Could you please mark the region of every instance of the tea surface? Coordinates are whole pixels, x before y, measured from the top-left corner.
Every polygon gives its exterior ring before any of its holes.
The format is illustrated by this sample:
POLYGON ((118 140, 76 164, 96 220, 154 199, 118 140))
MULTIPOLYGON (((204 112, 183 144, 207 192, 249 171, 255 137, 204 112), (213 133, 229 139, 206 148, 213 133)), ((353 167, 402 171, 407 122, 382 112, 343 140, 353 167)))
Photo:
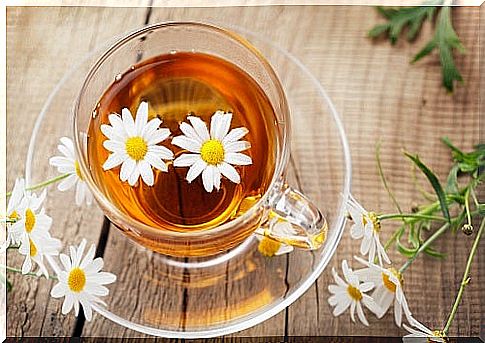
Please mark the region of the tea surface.
POLYGON ((178 52, 173 54, 161 55, 142 62, 116 78, 113 84, 106 90, 93 114, 88 131, 88 151, 89 167, 96 183, 113 204, 129 216, 148 225, 163 230, 182 231, 208 229, 226 222, 245 209, 248 203, 243 200, 253 201, 265 193, 271 181, 275 166, 275 124, 276 118, 272 105, 258 84, 246 73, 236 66, 220 58, 200 53, 178 52), (147 186, 140 178, 134 187, 120 180, 120 166, 104 172, 102 165, 111 153, 103 147, 103 141, 107 139, 100 130, 101 124, 109 124, 108 116, 112 113, 120 113, 126 106, 134 116, 141 101, 148 102, 149 120, 156 116, 162 120, 160 127, 170 128, 171 136, 160 144, 173 151, 176 158, 187 151, 171 144, 172 137, 182 135, 179 126, 181 122, 187 122, 187 115, 199 116, 209 127, 211 115, 218 110, 233 113, 231 128, 246 127, 249 131, 242 139, 250 142, 251 147, 243 153, 251 157, 253 164, 245 166, 234 166, 241 177, 241 182, 237 184, 222 176, 220 190, 205 191, 201 175, 189 184, 185 178, 189 167, 174 167, 172 161, 168 161, 168 173, 154 169, 155 182, 153 186, 147 186))

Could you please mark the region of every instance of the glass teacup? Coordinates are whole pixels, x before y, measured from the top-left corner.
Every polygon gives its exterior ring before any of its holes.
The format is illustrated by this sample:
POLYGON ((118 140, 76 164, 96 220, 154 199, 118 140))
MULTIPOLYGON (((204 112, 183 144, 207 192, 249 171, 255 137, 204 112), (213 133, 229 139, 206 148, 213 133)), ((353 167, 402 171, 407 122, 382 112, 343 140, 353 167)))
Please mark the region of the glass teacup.
POLYGON ((188 23, 162 23, 143 28, 120 39, 101 56, 87 75, 74 107, 73 119, 75 139, 80 171, 106 216, 129 237, 147 248, 166 255, 185 257, 214 255, 228 250, 240 244, 255 232, 272 240, 306 249, 317 249, 325 241, 327 226, 325 218, 306 196, 289 186, 285 181, 289 158, 290 133, 291 117, 283 89, 277 76, 265 58, 245 39, 225 29, 210 24, 188 23), (252 198, 248 197, 238 204, 237 212, 217 225, 200 229, 193 225, 190 230, 178 231, 164 230, 154 225, 148 225, 134 218, 114 204, 110 195, 93 175, 86 138, 90 139, 88 134, 90 123, 96 115, 100 100, 108 87, 138 63, 162 55, 188 52, 204 54, 220 58, 240 68, 258 84, 271 104, 275 117, 274 124, 267 128, 274 139, 268 159, 274 159, 270 180, 264 192, 252 198))

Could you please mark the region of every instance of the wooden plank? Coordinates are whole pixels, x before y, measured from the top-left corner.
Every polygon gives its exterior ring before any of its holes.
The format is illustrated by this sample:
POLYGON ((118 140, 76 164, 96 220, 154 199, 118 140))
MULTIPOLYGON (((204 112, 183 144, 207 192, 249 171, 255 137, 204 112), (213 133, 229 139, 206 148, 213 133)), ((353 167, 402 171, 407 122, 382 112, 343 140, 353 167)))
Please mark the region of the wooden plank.
MULTIPOLYGON (((115 35, 143 24, 147 9, 73 8, 22 8, 10 7, 7 13, 7 114, 8 133, 7 142, 8 176, 7 184, 11 187, 16 177, 23 175, 24 167, 23 163, 26 153, 34 122, 44 102, 55 85, 67 71, 89 52, 115 35)), ((53 283, 15 275, 11 277, 15 288, 8 296, 8 336, 70 336, 75 320, 73 313, 66 316, 61 314, 62 301, 49 298, 49 293, 53 283)), ((65 245, 78 244, 83 236, 91 243, 97 243, 103 217, 101 212, 95 205, 90 213, 82 212, 75 207, 72 193, 60 194, 51 186, 51 194, 46 203, 46 210, 55 220, 52 230, 53 235, 61 239, 65 245)), ((56 153, 57 137, 71 134, 58 124, 59 117, 46 117, 45 132, 49 134, 40 138, 36 149, 42 149, 39 156, 45 155, 46 159, 56 153)), ((54 168, 44 168, 35 171, 35 181, 56 175, 54 168)), ((8 264, 19 267, 22 261, 17 254, 8 253, 8 264)))

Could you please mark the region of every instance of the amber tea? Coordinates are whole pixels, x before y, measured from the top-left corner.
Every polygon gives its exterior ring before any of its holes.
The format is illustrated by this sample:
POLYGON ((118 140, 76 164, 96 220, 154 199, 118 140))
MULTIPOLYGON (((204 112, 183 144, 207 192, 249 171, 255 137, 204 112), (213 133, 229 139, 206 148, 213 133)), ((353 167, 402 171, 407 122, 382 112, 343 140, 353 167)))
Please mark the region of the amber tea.
MULTIPOLYGON (((275 112, 269 100, 259 85, 244 71, 232 63, 211 55, 189 52, 179 52, 171 54, 161 55, 139 63, 117 77, 104 93, 93 113, 88 132, 88 162, 94 181, 110 201, 128 216, 151 227, 161 230, 184 232, 214 228, 241 214, 267 191, 274 172, 276 160, 275 112), (123 109, 128 109, 136 123, 139 106, 143 103, 148 104, 148 121, 158 117, 161 121, 159 128, 169 136, 156 144, 173 152, 173 158, 163 160, 167 167, 165 171, 150 166, 153 172, 153 180, 146 175, 121 181, 121 175, 128 176, 127 172, 122 170, 121 164, 109 169, 103 167, 112 152, 118 145, 103 143, 108 139, 101 129, 102 125, 112 125, 109 114, 117 113, 119 118, 128 119, 122 116, 123 109), (203 122, 211 136, 200 142, 189 152, 190 145, 197 141, 194 130, 198 130, 203 122), (240 140, 222 139, 224 133, 240 140), (225 163, 222 173, 216 168, 222 166, 224 160, 235 163, 225 163), (210 167, 208 171, 201 171, 202 165, 210 167), (221 139, 213 139, 213 135, 219 134, 221 139), (231 154, 232 148, 240 155, 231 154), (149 186, 144 180, 154 181, 149 186), (230 132, 237 128, 246 128, 238 131, 230 132), (220 121, 215 120, 214 116, 220 116, 220 121)), ((132 139, 123 146, 125 153, 137 160, 152 151, 168 151, 158 147, 151 147, 141 140, 132 139)))

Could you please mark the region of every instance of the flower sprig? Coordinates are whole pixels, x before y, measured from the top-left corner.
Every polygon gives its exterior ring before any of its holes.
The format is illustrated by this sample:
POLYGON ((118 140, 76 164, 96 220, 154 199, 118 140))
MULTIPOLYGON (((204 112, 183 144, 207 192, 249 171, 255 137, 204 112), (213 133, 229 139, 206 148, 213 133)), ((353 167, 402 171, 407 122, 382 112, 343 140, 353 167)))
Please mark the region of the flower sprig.
MULTIPOLYGON (((415 184, 428 202, 414 207, 409 212, 405 212, 390 188, 384 174, 380 160, 380 145, 376 150, 377 167, 383 184, 398 212, 385 214, 379 214, 367 211, 351 196, 347 206, 349 214, 353 222, 350 232, 353 239, 362 239, 360 250, 361 255, 367 256, 367 260, 355 256, 355 260, 367 267, 355 271, 356 283, 364 282, 373 284, 367 291, 373 290, 371 297, 379 308, 370 310, 379 318, 383 317, 394 301, 395 324, 401 327, 403 313, 407 322, 403 327, 411 333, 406 338, 425 337, 431 341, 444 342, 455 316, 465 288, 470 280, 470 269, 485 227, 485 204, 478 202, 477 189, 485 177, 480 171, 485 165, 485 144, 478 144, 472 152, 464 152, 451 143, 450 139, 442 138, 443 143, 450 149, 453 161, 444 184, 440 182, 440 178, 416 155, 405 152, 404 155, 411 161, 414 168, 420 171, 435 193, 427 193, 419 183, 415 184), (404 294, 404 273, 420 255, 425 254, 438 258, 445 258, 444 253, 437 251, 432 244, 443 235, 447 233, 456 235, 459 229, 468 237, 475 232, 473 225, 474 220, 482 220, 470 251, 465 270, 456 298, 446 323, 442 329, 430 330, 413 317, 404 294), (380 242, 380 235, 387 221, 400 221, 399 226, 383 246, 380 242), (401 267, 393 266, 387 252, 393 247, 408 259, 401 267), (407 243, 401 241, 405 235, 407 243)), ((335 289, 333 285, 328 288, 332 295, 329 299, 330 305, 335 306, 335 289)), ((338 315, 344 311, 334 311, 334 314, 338 315)), ((351 291, 347 288, 347 293, 351 295, 351 291)))
POLYGON ((61 174, 44 182, 28 187, 23 179, 17 179, 12 191, 6 194, 9 199, 6 214, 1 221, 7 231, 7 237, 1 248, 1 253, 11 250, 17 250, 19 254, 25 256, 21 269, 10 266, 0 266, 0 280, 10 292, 12 285, 5 273, 19 273, 26 276, 39 277, 44 276, 45 278, 58 281, 50 293, 54 298, 65 297, 61 313, 66 314, 73 308, 77 317, 81 304, 86 320, 92 320, 92 305, 105 303, 99 298, 108 295, 108 290, 104 285, 110 284, 116 280, 116 276, 110 273, 102 272, 103 262, 102 257, 95 258, 95 246, 92 245, 84 257, 84 250, 87 243, 84 238, 78 247, 70 246, 71 257, 60 253, 61 247, 61 241, 51 236, 52 218, 46 213, 43 203, 47 195, 46 189, 39 195, 32 192, 46 187, 59 181, 58 190, 65 191, 76 185, 76 205, 82 205, 83 201, 90 205, 92 201, 92 196, 85 183, 74 154, 74 146, 72 140, 66 137, 62 137, 58 148, 62 155, 50 158, 51 165, 55 166, 61 174), (61 270, 54 258, 59 257, 65 270, 61 270), (37 272, 32 271, 34 263, 38 268, 37 272), (50 272, 48 266, 55 271, 53 276, 50 272))

